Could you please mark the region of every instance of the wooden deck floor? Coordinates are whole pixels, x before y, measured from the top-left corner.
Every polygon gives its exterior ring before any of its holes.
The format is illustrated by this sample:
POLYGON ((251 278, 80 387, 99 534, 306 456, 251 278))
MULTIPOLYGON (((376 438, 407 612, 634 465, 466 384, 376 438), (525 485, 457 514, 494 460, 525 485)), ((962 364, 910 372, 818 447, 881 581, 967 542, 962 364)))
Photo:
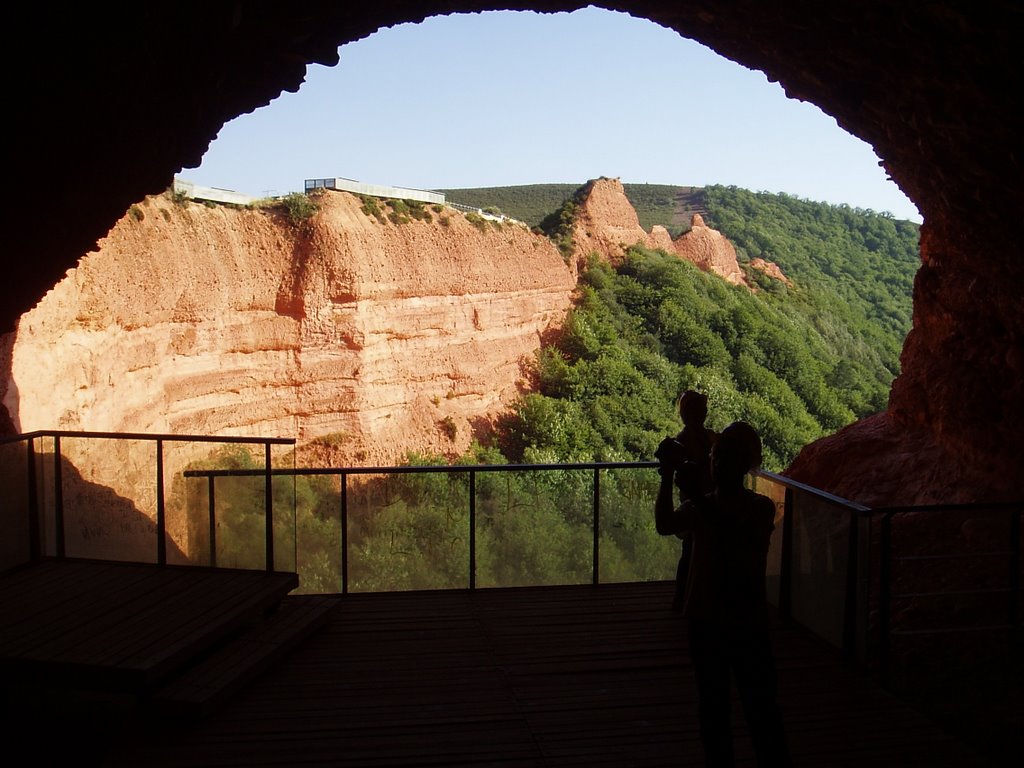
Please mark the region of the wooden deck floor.
POLYGON ((77 560, 48 560, 0 577, 0 677, 9 682, 30 681, 40 686, 73 687, 139 694, 157 685, 180 666, 271 609, 299 585, 296 574, 77 560))
MULTIPOLYGON (((670 611, 670 584, 640 584, 344 596, 331 611, 328 623, 214 715, 197 723, 173 723, 145 711, 92 708, 90 717, 63 712, 48 726, 73 737, 75 765, 132 766, 477 766, 578 766, 601 767, 702 765, 694 690, 680 618, 670 611)), ((781 700, 796 765, 817 767, 970 766, 991 765, 904 704, 840 664, 837 654, 800 630, 778 624, 773 635, 780 672, 781 700)), ((736 710, 738 765, 754 765, 745 728, 736 710)), ((46 743, 35 742, 37 759, 46 762, 46 743)))
MULTIPOLYGON (((65 763, 80 766, 356 766, 366 768, 393 766, 682 766, 703 764, 696 723, 696 702, 681 618, 669 608, 672 584, 664 583, 343 596, 327 605, 325 624, 206 719, 179 721, 155 706, 154 685, 166 686, 172 659, 223 634, 247 614, 280 600, 294 612, 320 598, 283 595, 294 585, 293 576, 65 561, 0 578, 0 679, 4 687, 0 740, 4 765, 65 763), (22 749, 33 755, 25 764, 12 757, 22 749)), ((903 703, 841 664, 835 652, 802 630, 776 622, 773 637, 780 674, 781 700, 796 764, 800 766, 993 766, 903 703)), ((738 710, 735 718, 739 765, 754 765, 745 728, 738 710)))

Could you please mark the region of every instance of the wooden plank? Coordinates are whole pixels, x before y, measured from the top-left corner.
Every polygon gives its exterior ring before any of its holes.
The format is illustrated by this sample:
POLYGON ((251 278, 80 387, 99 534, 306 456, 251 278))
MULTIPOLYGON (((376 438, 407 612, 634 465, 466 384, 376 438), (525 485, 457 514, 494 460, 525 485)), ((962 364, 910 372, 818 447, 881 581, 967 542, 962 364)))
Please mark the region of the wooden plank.
MULTIPOLYGON (((160 718, 148 718, 139 733, 118 732, 103 744, 103 764, 109 766, 318 766, 583 766, 594 767, 703 765, 697 728, 695 692, 682 619, 670 610, 672 583, 652 584, 342 596, 325 625, 278 663, 236 693, 221 710, 199 723, 162 726, 160 718)), ((973 767, 990 764, 863 675, 843 667, 838 652, 803 631, 776 622, 772 630, 779 670, 780 702, 797 765, 891 767, 909 765, 973 767)), ((754 765, 748 734, 737 704, 734 717, 738 766, 754 765)), ((230 671, 213 668, 208 684, 230 679, 230 671)))
POLYGON ((264 611, 277 603, 298 584, 297 578, 292 574, 263 583, 255 582, 250 589, 234 595, 224 595, 228 602, 220 602, 195 613, 191 621, 183 622, 165 635, 160 642, 151 644, 121 662, 120 666, 130 666, 147 670, 147 681, 151 683, 158 682, 176 665, 200 648, 207 647, 228 632, 243 625, 251 615, 264 611))
MULTIPOLYGON (((145 575, 152 575, 152 569, 142 574, 121 565, 108 564, 90 568, 89 564, 72 562, 65 570, 54 564, 43 564, 39 566, 45 586, 27 588, 17 593, 23 600, 31 600, 31 608, 4 600, 2 613, 3 631, 2 655, 17 655, 25 649, 35 649, 48 638, 58 637, 91 620, 97 614, 103 614, 131 600, 144 585, 145 575), (53 579, 51 574, 57 574, 59 578, 53 579)), ((9 591, 4 579, 0 581, 5 597, 9 591)))
MULTIPOLYGON (((65 663, 92 663, 96 654, 121 638, 130 636, 130 630, 124 629, 140 615, 147 615, 168 596, 183 588, 182 578, 189 580, 176 571, 166 571, 157 566, 143 567, 121 566, 119 579, 103 587, 96 586, 71 610, 55 611, 55 616, 38 627, 33 645, 22 654, 29 658, 65 663)), ((204 573, 196 573, 192 582, 208 578, 204 573)), ((233 579, 233 575, 225 574, 224 578, 233 579)), ((83 581, 90 581, 84 574, 83 581)))
MULTIPOLYGON (((69 653, 70 659, 82 664, 97 664, 138 668, 129 661, 155 642, 164 645, 171 642, 171 638, 181 624, 199 621, 208 623, 217 616, 211 616, 211 610, 223 605, 227 596, 222 592, 244 584, 243 576, 235 574, 197 573, 193 575, 172 573, 161 583, 159 588, 148 593, 129 615, 120 614, 112 623, 92 632, 89 641, 69 653)), ((217 622, 213 621, 210 631, 216 631, 217 622)))
POLYGON ((313 596, 291 599, 280 606, 271 616, 227 646, 222 648, 176 677, 174 681, 155 693, 149 700, 157 704, 161 713, 190 717, 206 716, 239 689, 326 621, 329 612, 337 603, 337 598, 313 596))
POLYGON ((173 566, 82 561, 54 561, 38 564, 38 582, 33 583, 29 568, 12 580, 0 579, 0 595, 13 590, 19 595, 28 595, 37 601, 36 608, 24 614, 2 611, 6 625, 0 648, 0 668, 12 674, 122 689, 136 689, 165 673, 168 666, 203 649, 250 618, 254 619, 298 584, 296 575, 173 566))

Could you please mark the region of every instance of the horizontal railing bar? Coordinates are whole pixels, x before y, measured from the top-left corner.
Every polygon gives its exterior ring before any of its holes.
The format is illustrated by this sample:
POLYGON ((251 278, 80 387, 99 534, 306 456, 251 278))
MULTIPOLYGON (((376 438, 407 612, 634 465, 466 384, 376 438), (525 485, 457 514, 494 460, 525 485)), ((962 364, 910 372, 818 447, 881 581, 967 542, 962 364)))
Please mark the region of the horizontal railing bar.
POLYGON ((973 632, 1005 631, 1011 627, 1007 624, 999 624, 977 627, 943 628, 912 630, 892 630, 893 635, 907 636, 918 635, 947 634, 959 634, 973 632))
POLYGON ((1011 550, 1006 550, 1002 551, 995 551, 976 553, 946 554, 894 556, 893 560, 896 562, 902 562, 934 560, 969 559, 1001 557, 1005 557, 1011 554, 1011 550))
POLYGON ((787 487, 805 492, 843 507, 851 511, 861 513, 870 513, 878 511, 860 504, 799 482, 778 474, 764 470, 758 470, 752 473, 759 477, 763 477, 787 487))
POLYGON ((1007 588, 992 588, 990 589, 964 590, 936 591, 909 593, 895 593, 891 596, 895 599, 905 598, 934 597, 995 594, 1007 594, 1010 590, 1007 588))
POLYGON ((79 431, 42 430, 0 438, 0 443, 18 442, 23 440, 41 437, 58 437, 108 439, 153 440, 186 442, 247 443, 293 445, 297 442, 294 438, 268 437, 220 436, 211 436, 147 433, 107 432, 79 431))
MULTIPOLYGON (((563 471, 605 469, 651 469, 659 466, 659 462, 602 462, 598 463, 563 464, 499 464, 477 465, 435 465, 380 467, 308 468, 280 468, 272 470, 274 475, 288 475, 397 474, 441 473, 456 474, 485 471, 498 472, 525 472, 541 470, 558 470, 563 471)), ((228 477, 263 476, 265 471, 256 469, 213 469, 209 470, 188 470, 183 474, 187 477, 228 477)))

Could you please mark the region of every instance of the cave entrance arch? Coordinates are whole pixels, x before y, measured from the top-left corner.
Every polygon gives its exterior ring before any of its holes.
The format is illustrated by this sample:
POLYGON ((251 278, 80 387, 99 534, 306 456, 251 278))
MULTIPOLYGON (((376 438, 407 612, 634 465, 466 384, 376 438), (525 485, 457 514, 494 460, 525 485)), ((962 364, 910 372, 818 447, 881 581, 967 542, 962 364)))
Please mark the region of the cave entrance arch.
MULTIPOLYGON (((1016 36, 1021 12, 1014 4, 997 4, 980 14, 955 1, 897 5, 858 0, 832 6, 625 0, 614 8, 665 26, 781 83, 791 97, 815 104, 884 159, 885 169, 923 214, 922 265, 915 284, 914 328, 903 351, 903 370, 888 406, 899 427, 926 431, 928 442, 951 451, 958 462, 986 468, 992 486, 1013 497, 1009 482, 1024 462, 1019 432, 1024 426, 1024 316, 1018 300, 1024 275, 1016 223, 1024 206, 1019 150, 1024 119, 1005 75, 1020 70, 1016 36)), ((26 73, 20 48, 7 49, 11 108, 24 118, 11 124, 8 189, 24 191, 10 200, 6 272, 0 300, 7 330, 101 238, 133 202, 168 189, 175 173, 199 160, 218 130, 229 120, 299 86, 309 63, 336 64, 338 47, 387 26, 440 14, 494 10, 568 11, 588 6, 585 2, 490 3, 456 0, 351 6, 326 1, 300 5, 239 3, 195 9, 166 4, 128 15, 121 8, 80 4, 55 17, 41 5, 21 7, 11 23, 42 55, 26 73), (45 205, 32 192, 44 188, 45 205)))

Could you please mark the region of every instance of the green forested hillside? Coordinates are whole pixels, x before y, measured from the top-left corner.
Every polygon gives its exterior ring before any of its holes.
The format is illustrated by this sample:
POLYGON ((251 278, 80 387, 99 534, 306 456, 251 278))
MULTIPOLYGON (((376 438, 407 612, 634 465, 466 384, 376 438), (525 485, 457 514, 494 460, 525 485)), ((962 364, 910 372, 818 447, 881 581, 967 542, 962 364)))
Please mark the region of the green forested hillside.
POLYGON ((709 394, 709 424, 718 430, 734 419, 749 420, 761 433, 766 446, 765 467, 776 470, 785 468, 802 446, 859 418, 884 409, 910 319, 912 279, 917 267, 917 226, 872 212, 725 187, 707 187, 703 193, 708 222, 729 237, 758 292, 731 285, 671 255, 634 248, 617 271, 595 261, 581 279, 581 300, 568 318, 561 340, 539 352, 534 371, 537 392, 521 399, 501 435, 505 452, 514 460, 547 461, 650 458, 659 439, 680 427, 672 406, 678 392, 691 386, 709 394), (791 288, 748 267, 755 256, 775 261, 795 284, 791 288))
POLYGON ((836 335, 840 333, 836 325, 852 325, 865 340, 882 346, 887 353, 880 352, 882 362, 894 372, 901 343, 910 328, 912 281, 919 265, 918 224, 897 220, 885 214, 804 200, 781 194, 755 193, 734 187, 711 186, 704 189, 708 224, 723 232, 736 245, 740 261, 760 256, 778 264, 784 272, 799 284, 801 294, 815 306, 813 314, 821 326, 836 335))
POLYGON ((444 193, 449 202, 473 206, 482 209, 493 207, 498 208, 502 213, 524 222, 532 227, 538 225, 543 218, 560 207, 578 188, 579 184, 538 184, 518 186, 454 189, 441 189, 436 191, 444 193))

